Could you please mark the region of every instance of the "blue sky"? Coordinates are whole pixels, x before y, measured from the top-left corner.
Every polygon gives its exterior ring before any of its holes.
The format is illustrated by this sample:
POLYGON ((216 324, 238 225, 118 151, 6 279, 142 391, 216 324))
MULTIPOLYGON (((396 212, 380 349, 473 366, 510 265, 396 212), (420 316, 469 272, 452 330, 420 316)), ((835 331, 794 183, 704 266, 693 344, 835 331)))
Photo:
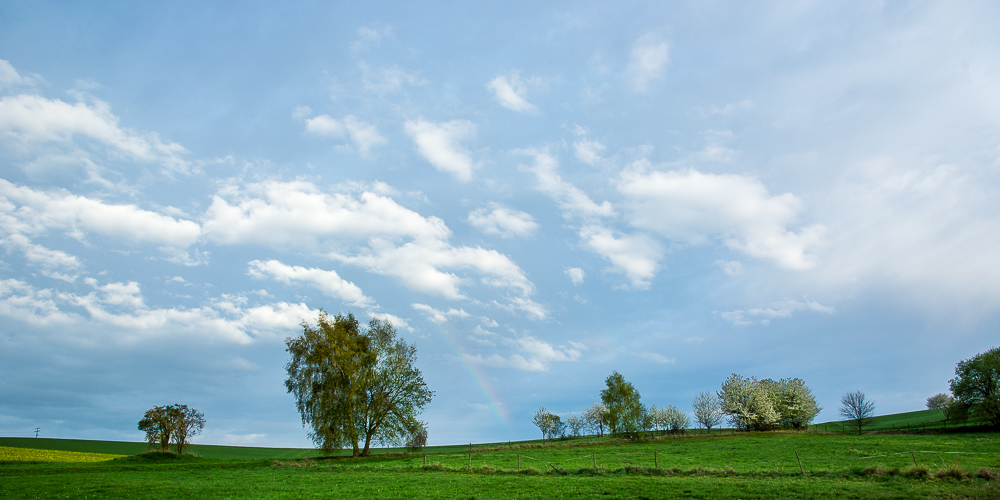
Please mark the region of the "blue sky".
POLYGON ((862 389, 884 414, 923 408, 925 398, 946 390, 956 362, 996 346, 1000 327, 1000 79, 1000 7, 991 2, 627 2, 396 3, 377 6, 354 3, 89 3, 4 2, 0 15, 0 434, 99 439, 141 439, 135 423, 151 405, 184 403, 206 412, 202 443, 308 447, 309 443, 291 398, 284 390, 284 340, 320 310, 388 317, 418 350, 418 365, 436 396, 423 412, 434 444, 537 438, 530 416, 541 406, 566 416, 598 400, 604 378, 616 369, 637 386, 646 405, 689 407, 698 392, 716 390, 728 375, 804 379, 824 409, 817 420, 835 420, 841 394, 862 389))

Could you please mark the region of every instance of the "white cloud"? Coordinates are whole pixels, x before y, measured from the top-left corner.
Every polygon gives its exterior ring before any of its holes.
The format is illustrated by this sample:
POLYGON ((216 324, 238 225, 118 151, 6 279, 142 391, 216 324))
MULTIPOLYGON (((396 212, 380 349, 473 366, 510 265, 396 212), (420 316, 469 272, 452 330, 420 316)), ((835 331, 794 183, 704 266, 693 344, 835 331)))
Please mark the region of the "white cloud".
POLYGON ((402 318, 392 314, 369 310, 368 313, 369 317, 375 319, 375 318, 389 322, 392 326, 398 330, 406 330, 413 333, 415 329, 411 327, 407 321, 402 318))
POLYGON ((606 146, 595 140, 589 140, 583 139, 574 143, 575 156, 582 162, 592 165, 596 165, 602 161, 601 153, 606 150, 606 146))
POLYGON ((487 208, 479 208, 469 213, 468 220, 472 225, 487 234, 500 236, 504 238, 521 237, 527 237, 534 233, 539 227, 531 215, 520 211, 514 210, 496 203, 490 203, 491 211, 487 212, 487 208))
POLYGON ((362 26, 357 29, 358 39, 351 43, 350 47, 353 53, 359 53, 364 51, 371 47, 380 45, 382 40, 386 38, 392 38, 393 32, 392 26, 387 25, 380 27, 370 27, 362 26))
POLYGON ((249 275, 262 279, 268 277, 290 285, 293 281, 307 283, 327 295, 337 298, 349 304, 361 307, 369 307, 374 303, 372 299, 364 295, 361 289, 353 283, 345 280, 332 270, 328 271, 317 268, 306 268, 298 266, 290 266, 276 260, 265 261, 256 260, 249 262, 249 275))
POLYGON ((76 277, 54 271, 58 269, 70 271, 77 269, 82 266, 77 257, 58 250, 54 250, 32 243, 29 238, 21 234, 12 234, 0 239, 0 244, 7 248, 8 252, 16 250, 22 253, 29 264, 41 267, 44 275, 66 281, 74 281, 76 277))
POLYGON ((537 182, 537 188, 554 198, 563 212, 564 217, 581 217, 585 218, 615 216, 614 208, 607 200, 599 205, 590 199, 583 191, 561 178, 557 171, 558 167, 558 160, 547 152, 534 149, 516 150, 516 152, 534 157, 534 164, 530 166, 521 165, 523 168, 535 174, 537 182))
POLYGON ((305 132, 319 136, 335 138, 342 138, 346 133, 357 150, 363 154, 367 154, 372 147, 379 146, 387 143, 386 139, 379 134, 376 126, 365 122, 352 115, 347 115, 341 120, 337 120, 327 115, 320 115, 306 120, 305 132))
POLYGON ((155 133, 140 134, 130 129, 119 127, 119 118, 112 113, 109 104, 98 99, 92 99, 91 104, 80 102, 70 104, 57 99, 49 99, 33 94, 0 97, 0 137, 11 139, 23 145, 54 143, 73 145, 76 138, 93 140, 104 144, 115 152, 137 160, 158 163, 164 167, 166 171, 186 174, 191 173, 191 163, 181 157, 187 151, 178 143, 163 143, 155 133))
POLYGON ((584 282, 585 274, 583 269, 579 268, 568 268, 565 273, 571 280, 574 285, 579 285, 584 282))
POLYGON ((74 341, 92 343, 131 343, 149 337, 170 338, 189 336, 214 339, 245 345, 259 339, 278 340, 290 330, 297 328, 304 319, 318 316, 318 310, 313 310, 302 304, 277 303, 245 308, 246 298, 224 295, 199 308, 160 308, 147 306, 137 282, 112 282, 101 285, 94 279, 84 280, 94 291, 84 295, 37 288, 18 279, 0 280, 0 316, 39 326, 65 325, 72 326, 73 336, 59 337, 60 341, 74 341), (71 312, 81 309, 87 314, 71 312))
POLYGON ((787 300, 774 303, 768 307, 743 310, 737 310, 720 313, 722 318, 738 326, 750 325, 756 323, 764 325, 769 324, 771 319, 790 317, 795 311, 810 311, 831 314, 835 312, 834 307, 825 306, 815 301, 806 299, 805 301, 787 300))
POLYGON ((440 324, 446 322, 451 317, 456 317, 461 318, 468 317, 470 314, 461 309, 449 308, 449 311, 440 311, 428 305, 417 303, 413 303, 412 307, 417 310, 421 311, 428 315, 429 319, 434 322, 440 324))
POLYGON ((409 72, 402 69, 396 65, 377 67, 371 67, 362 60, 358 65, 363 74, 363 85, 366 90, 379 93, 393 92, 399 90, 405 85, 411 85, 418 86, 426 84, 426 80, 420 77, 418 72, 409 72))
POLYGON ((741 262, 737 261, 726 261, 721 259, 715 261, 714 264, 722 269, 727 275, 732 276, 740 276, 743 272, 743 267, 741 262))
POLYGON ((635 355, 641 358, 661 364, 676 364, 676 358, 668 358, 660 354, 652 352, 640 352, 635 355))
POLYGON ((418 152, 439 171, 449 173, 462 181, 469 181, 476 166, 469 151, 462 147, 462 143, 475 137, 476 127, 472 122, 465 120, 454 120, 443 123, 432 123, 421 118, 415 121, 406 121, 404 128, 407 134, 411 136, 418 152))
POLYGON ((758 258, 770 259, 781 267, 800 270, 814 267, 819 259, 807 252, 821 243, 824 227, 820 225, 808 226, 797 232, 788 229, 801 210, 801 200, 791 193, 771 197, 764 185, 755 178, 728 174, 704 174, 697 171, 650 171, 641 168, 624 171, 618 188, 628 198, 631 225, 656 232, 674 241, 697 245, 706 243, 714 238, 720 239, 728 247, 758 258))
POLYGON ((582 355, 581 351, 587 347, 581 344, 575 344, 570 347, 562 346, 554 347, 550 344, 531 336, 526 335, 518 338, 500 338, 499 340, 515 350, 515 353, 505 356, 495 353, 488 356, 478 355, 465 355, 466 359, 472 362, 503 368, 510 368, 523 371, 547 371, 553 362, 571 362, 579 360, 582 355))
POLYGON ((7 87, 24 86, 32 86, 42 79, 36 75, 29 76, 20 74, 7 60, 0 59, 0 89, 7 87))
POLYGON ((628 73, 631 85, 634 90, 641 92, 647 91, 654 82, 661 79, 669 60, 669 44, 660 41, 654 34, 647 34, 637 39, 632 48, 628 65, 628 73))
POLYGON ((519 112, 532 112, 537 111, 536 107, 528 102, 525 98, 527 91, 527 87, 524 81, 521 80, 516 70, 511 76, 509 80, 504 76, 499 75, 487 84, 487 88, 493 90, 495 99, 504 107, 519 112))
POLYGON ((62 190, 39 191, 0 179, 0 229, 10 233, 37 234, 53 229, 64 230, 75 237, 82 238, 88 232, 139 243, 153 243, 167 248, 182 249, 194 244, 201 234, 201 227, 195 222, 171 217, 139 208, 133 205, 112 205, 102 201, 71 194, 62 190))
POLYGON ((580 229, 580 238, 587 247, 609 260, 617 271, 623 273, 630 281, 633 288, 641 290, 650 287, 650 281, 660 268, 658 262, 662 255, 662 248, 658 243, 648 236, 640 233, 616 237, 613 230, 599 225, 587 225, 580 229))

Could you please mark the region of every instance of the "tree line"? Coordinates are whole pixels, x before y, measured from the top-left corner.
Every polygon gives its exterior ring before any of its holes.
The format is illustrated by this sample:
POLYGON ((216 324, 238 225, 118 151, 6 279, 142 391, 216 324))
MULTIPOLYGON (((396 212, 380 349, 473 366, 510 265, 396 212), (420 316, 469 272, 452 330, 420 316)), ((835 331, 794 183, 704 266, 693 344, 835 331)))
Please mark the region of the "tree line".
MULTIPOLYGON (((733 427, 744 430, 802 429, 806 427, 821 410, 811 392, 802 380, 796 378, 779 380, 748 378, 733 373, 722 385, 720 390, 714 394, 707 392, 700 393, 692 403, 692 413, 697 424, 709 432, 727 418, 733 427)), ((586 408, 580 417, 572 415, 563 420, 543 407, 536 411, 532 422, 541 430, 544 439, 579 436, 584 432, 603 436, 605 432, 635 440, 647 433, 665 432, 682 433, 692 424, 689 416, 672 405, 660 408, 655 405, 648 407, 643 403, 639 391, 616 370, 605 379, 606 388, 600 392, 601 400, 586 408)))

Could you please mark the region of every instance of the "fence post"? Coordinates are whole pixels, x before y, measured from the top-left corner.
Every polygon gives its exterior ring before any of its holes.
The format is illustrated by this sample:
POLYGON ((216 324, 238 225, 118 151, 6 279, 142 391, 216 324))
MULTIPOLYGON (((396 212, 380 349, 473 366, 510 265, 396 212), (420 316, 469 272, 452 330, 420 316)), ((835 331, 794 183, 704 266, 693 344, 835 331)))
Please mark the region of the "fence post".
POLYGON ((596 451, 594 451, 593 454, 593 462, 595 473, 597 472, 596 453, 596 451))
POLYGON ((520 469, 520 465, 519 454, 517 454, 517 469, 518 473, 520 469))
POLYGON ((655 449, 654 452, 654 469, 658 469, 657 451, 655 449))
POLYGON ((472 448, 472 444, 470 441, 470 445, 468 457, 468 467, 471 472, 471 460, 472 448))
POLYGON ((914 467, 917 467, 917 463, 915 459, 915 455, 913 451, 911 451, 911 457, 913 461, 914 467))
POLYGON ((423 465, 426 466, 426 454, 427 453, 423 454, 423 465))
POLYGON ((797 450, 795 450, 795 454, 800 470, 800 474, 804 475, 804 471, 801 461, 797 452, 797 450))

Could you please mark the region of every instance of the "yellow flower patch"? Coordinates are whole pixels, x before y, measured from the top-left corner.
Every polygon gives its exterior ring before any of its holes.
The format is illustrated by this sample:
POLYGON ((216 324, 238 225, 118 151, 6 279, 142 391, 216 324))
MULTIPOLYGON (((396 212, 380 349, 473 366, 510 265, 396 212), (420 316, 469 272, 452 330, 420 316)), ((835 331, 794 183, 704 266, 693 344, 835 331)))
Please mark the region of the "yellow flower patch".
POLYGON ((0 461, 18 461, 29 462, 33 461, 50 462, 96 462, 105 461, 124 456, 120 455, 50 450, 8 447, 0 446, 0 461))

